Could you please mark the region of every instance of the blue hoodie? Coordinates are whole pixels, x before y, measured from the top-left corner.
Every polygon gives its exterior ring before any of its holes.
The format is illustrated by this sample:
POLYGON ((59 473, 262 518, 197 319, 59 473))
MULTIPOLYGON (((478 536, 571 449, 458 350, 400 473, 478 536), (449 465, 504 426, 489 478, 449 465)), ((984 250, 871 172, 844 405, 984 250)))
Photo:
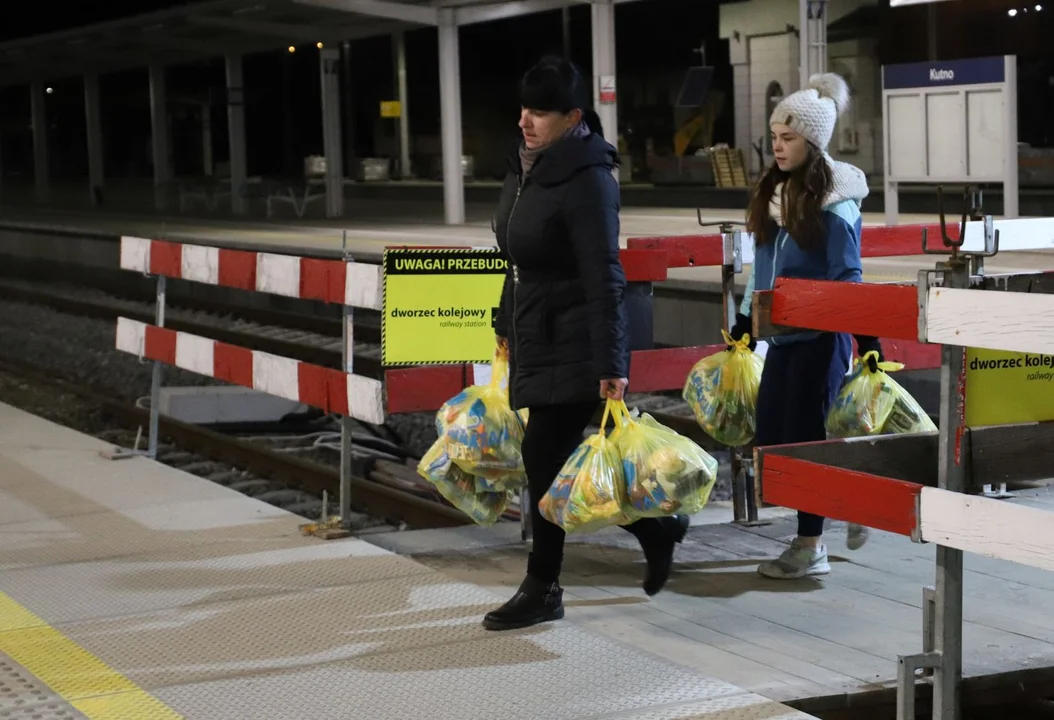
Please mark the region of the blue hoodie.
MULTIPOLYGON (((777 277, 857 282, 862 282, 861 241, 862 219, 860 209, 862 201, 869 193, 864 172, 849 164, 836 161, 826 156, 832 171, 833 183, 823 208, 826 242, 823 246, 810 252, 804 252, 785 229, 780 226, 774 242, 755 247, 755 255, 740 311, 744 315, 750 316, 753 291, 771 291, 777 277)), ((771 346, 815 339, 820 332, 801 332, 766 339, 771 346)), ((851 356, 851 341, 847 335, 843 342, 851 356)))

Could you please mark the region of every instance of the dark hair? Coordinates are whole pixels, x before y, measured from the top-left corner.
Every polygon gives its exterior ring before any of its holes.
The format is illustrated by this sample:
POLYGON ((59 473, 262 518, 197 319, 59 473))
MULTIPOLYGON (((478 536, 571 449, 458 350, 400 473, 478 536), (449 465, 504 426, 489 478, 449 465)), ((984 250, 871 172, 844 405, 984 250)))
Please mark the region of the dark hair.
POLYGON ((557 56, 546 56, 524 74, 520 83, 520 102, 523 107, 533 110, 545 112, 558 112, 566 114, 576 109, 582 110, 584 122, 592 133, 603 135, 603 130, 598 114, 591 108, 592 88, 574 64, 568 60, 557 56))
POLYGON ((757 244, 762 245, 775 239, 768 234, 772 224, 769 212, 769 205, 777 185, 783 181, 782 203, 784 227, 799 246, 807 252, 823 245, 825 232, 822 213, 824 201, 833 183, 831 170, 822 153, 811 144, 807 142, 807 156, 802 165, 790 172, 783 171, 774 163, 758 181, 749 203, 747 211, 747 230, 753 233, 757 244))

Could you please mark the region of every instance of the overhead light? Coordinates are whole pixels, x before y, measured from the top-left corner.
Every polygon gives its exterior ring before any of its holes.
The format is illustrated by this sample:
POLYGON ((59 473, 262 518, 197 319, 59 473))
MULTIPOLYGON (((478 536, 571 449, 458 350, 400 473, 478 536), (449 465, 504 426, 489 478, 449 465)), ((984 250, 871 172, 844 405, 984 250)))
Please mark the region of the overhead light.
POLYGON ((1014 17, 1017 15, 1018 11, 1015 9, 1010 9, 1009 11, 1008 9, 1008 14, 1010 17, 1014 17))
POLYGON ((296 49, 295 46, 291 45, 288 48, 288 52, 291 53, 295 53, 296 49))
POLYGON ((54 91, 52 87, 47 87, 44 91, 48 94, 52 94, 54 91))
POLYGON ((1038 13, 1038 11, 1042 11, 1043 8, 1042 5, 1037 4, 1035 7, 1035 9, 1038 13))
POLYGON ((316 43, 316 47, 319 49, 322 49, 323 47, 323 43, 320 41, 316 43))

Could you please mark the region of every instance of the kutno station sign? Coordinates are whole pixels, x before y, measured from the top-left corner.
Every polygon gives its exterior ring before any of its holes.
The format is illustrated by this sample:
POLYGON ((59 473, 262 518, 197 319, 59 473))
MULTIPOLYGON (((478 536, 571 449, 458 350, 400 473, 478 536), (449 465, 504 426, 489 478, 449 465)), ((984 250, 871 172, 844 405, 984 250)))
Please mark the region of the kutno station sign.
POLYGON ((1017 96, 1016 55, 891 65, 882 67, 883 96, 885 220, 888 225, 897 225, 899 183, 951 184, 1003 183, 1004 214, 1005 218, 1018 218, 1017 96))
POLYGON ((495 346, 494 320, 497 312, 508 263, 495 248, 466 248, 406 247, 385 249, 383 258, 382 364, 386 366, 474 363, 490 363, 495 346))

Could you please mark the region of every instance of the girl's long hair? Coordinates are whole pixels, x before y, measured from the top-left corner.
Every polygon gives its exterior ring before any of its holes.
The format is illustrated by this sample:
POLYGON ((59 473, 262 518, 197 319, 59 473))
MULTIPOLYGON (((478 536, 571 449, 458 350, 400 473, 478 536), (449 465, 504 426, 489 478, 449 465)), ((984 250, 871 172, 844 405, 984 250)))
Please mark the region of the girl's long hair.
POLYGON ((782 209, 785 229, 800 247, 807 252, 822 246, 825 240, 825 232, 822 213, 823 203, 829 192, 833 182, 831 170, 822 153, 809 143, 806 161, 793 171, 785 172, 774 163, 758 181, 747 208, 747 230, 754 234, 756 244, 761 245, 774 241, 769 204, 777 185, 783 181, 782 209))

